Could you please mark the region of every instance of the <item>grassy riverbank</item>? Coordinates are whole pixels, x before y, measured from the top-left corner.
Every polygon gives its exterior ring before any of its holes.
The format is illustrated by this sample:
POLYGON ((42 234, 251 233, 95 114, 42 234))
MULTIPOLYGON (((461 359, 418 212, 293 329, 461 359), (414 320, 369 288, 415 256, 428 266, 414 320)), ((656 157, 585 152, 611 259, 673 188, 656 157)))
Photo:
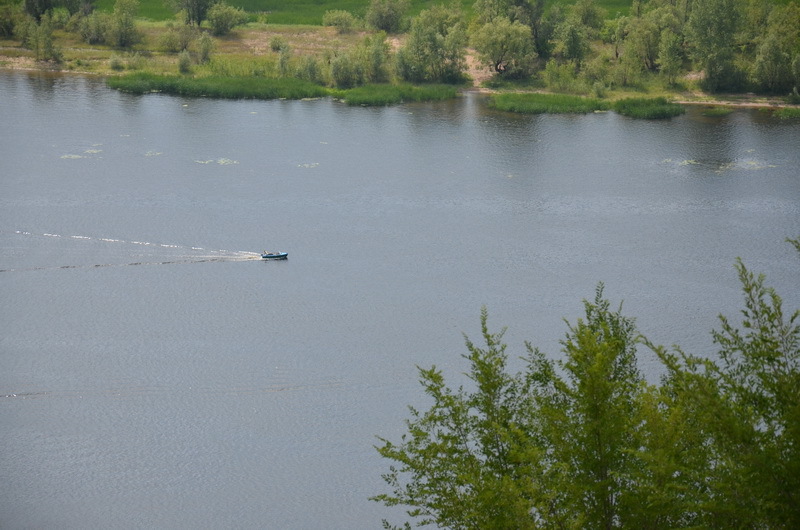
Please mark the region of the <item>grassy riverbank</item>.
MULTIPOLYGON (((353 105, 390 105, 404 102, 438 100, 455 97, 463 89, 481 90, 491 93, 490 104, 498 109, 514 112, 588 112, 610 110, 641 118, 667 117, 681 112, 682 108, 674 103, 702 103, 714 108, 729 106, 760 106, 773 110, 786 106, 782 99, 752 96, 711 96, 702 92, 695 81, 688 77, 670 85, 657 78, 625 90, 606 88, 600 97, 586 97, 597 90, 572 84, 561 94, 538 77, 522 82, 497 81, 488 66, 481 63, 469 49, 467 59, 467 81, 460 85, 412 85, 399 82, 390 74, 384 83, 368 83, 352 88, 338 88, 330 82, 332 64, 337 57, 347 57, 377 33, 364 30, 340 33, 332 27, 308 25, 284 25, 250 22, 223 37, 211 37, 207 27, 196 32, 184 54, 169 50, 165 43, 181 25, 176 23, 137 19, 136 26, 141 36, 140 41, 125 50, 104 44, 86 44, 76 32, 60 27, 54 30, 53 39, 59 51, 60 61, 36 61, 36 51, 24 47, 14 38, 0 38, 0 68, 53 70, 106 76, 110 87, 135 93, 157 92, 193 96, 228 98, 291 99, 334 97, 353 105), (204 34, 212 44, 204 61, 197 39, 204 34)), ((403 45, 406 35, 386 36, 386 45, 393 52, 403 45)), ((800 112, 796 106, 781 110, 778 116, 795 119, 800 112)))

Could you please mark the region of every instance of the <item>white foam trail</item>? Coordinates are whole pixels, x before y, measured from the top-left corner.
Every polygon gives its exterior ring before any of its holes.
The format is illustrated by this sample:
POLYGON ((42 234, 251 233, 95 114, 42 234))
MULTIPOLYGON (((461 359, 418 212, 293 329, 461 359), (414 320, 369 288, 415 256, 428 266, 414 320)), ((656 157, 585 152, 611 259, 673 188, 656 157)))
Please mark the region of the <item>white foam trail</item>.
MULTIPOLYGON (((94 240, 108 243, 131 244, 172 249, 181 249, 195 251, 203 251, 207 253, 203 255, 194 255, 190 253, 175 259, 167 261, 161 261, 108 264, 82 265, 72 265, 11 269, 0 269, 1 272, 58 269, 81 268, 90 268, 120 266, 164 264, 230 261, 247 261, 260 259, 260 253, 247 251, 235 251, 222 249, 218 250, 212 250, 201 247, 148 242, 135 240, 129 241, 111 238, 95 238, 88 236, 78 235, 64 236, 52 233, 42 233, 37 236, 59 238, 66 237, 76 240, 94 240)), ((17 230, 13 233, 28 236, 34 236, 38 235, 25 231, 17 230)))

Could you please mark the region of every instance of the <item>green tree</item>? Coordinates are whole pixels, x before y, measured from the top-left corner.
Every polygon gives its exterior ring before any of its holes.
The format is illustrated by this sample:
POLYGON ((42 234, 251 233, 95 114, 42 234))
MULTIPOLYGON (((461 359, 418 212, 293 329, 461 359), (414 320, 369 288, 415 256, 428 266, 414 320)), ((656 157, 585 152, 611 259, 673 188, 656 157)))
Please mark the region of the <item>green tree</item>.
MULTIPOLYGON (((527 364, 521 372, 509 375, 503 333, 489 333, 485 307, 480 317, 485 348, 467 341, 470 387, 450 389, 438 369, 419 369, 420 381, 432 404, 425 413, 413 408, 399 444, 380 437, 379 454, 393 462, 384 478, 391 491, 372 498, 389 506, 403 505, 418 524, 454 528, 796 528, 800 527, 800 310, 787 315, 776 292, 738 261, 737 268, 745 300, 739 327, 721 315, 721 329, 711 333, 719 349, 718 361, 652 345, 637 333, 633 320, 611 309, 599 285, 593 302, 584 301, 585 317, 568 326, 560 360, 553 360, 528 344, 527 364), (640 343, 652 348, 666 369, 660 385, 646 385, 636 365, 636 348, 640 343)), ((800 239, 790 242, 800 251, 800 239)))
POLYGON ((473 391, 448 389, 440 371, 420 369, 420 382, 434 403, 429 411, 422 413, 413 408, 400 444, 381 438, 380 455, 397 462, 384 477, 393 492, 373 498, 388 505, 407 505, 410 517, 420 517, 420 523, 456 528, 532 528, 540 526, 615 527, 622 514, 619 505, 631 467, 638 396, 643 383, 635 364, 636 333, 633 321, 610 309, 599 286, 594 303, 585 302, 586 317, 570 328, 562 349, 567 360, 555 363, 529 344, 528 368, 519 374, 508 375, 503 333, 489 333, 485 308, 481 315, 482 333, 487 348, 479 348, 467 339, 468 356, 473 391))
POLYGON ((52 19, 49 13, 45 13, 38 22, 32 17, 26 16, 22 22, 16 25, 15 32, 20 39, 23 47, 33 50, 36 60, 59 62, 63 59, 61 50, 55 43, 53 37, 53 28, 52 19))
POLYGON ((52 0, 23 0, 23 5, 25 13, 26 13, 35 19, 37 23, 41 20, 42 16, 56 6, 56 3, 52 0))
POLYGON ((465 56, 467 39, 466 32, 460 10, 439 5, 423 11, 412 20, 411 28, 406 44, 398 50, 396 57, 398 75, 405 80, 417 82, 456 82, 462 80, 466 66, 465 56))
POLYGON ((530 28, 530 35, 535 53, 541 55, 547 53, 549 49, 546 44, 552 33, 543 21, 543 17, 545 13, 545 0, 476 0, 473 6, 476 16, 476 24, 483 27, 497 19, 508 19, 513 23, 517 22, 530 28))
POLYGON ((574 61, 578 68, 590 50, 589 42, 587 32, 585 27, 579 23, 571 19, 566 21, 558 28, 557 34, 558 36, 555 52, 568 61, 574 61))
POLYGON ((756 83, 764 90, 774 93, 787 93, 800 85, 800 75, 792 69, 793 62, 800 60, 800 5, 794 2, 784 6, 775 6, 769 15, 766 29, 756 50, 755 60, 753 64, 753 77, 756 83))
POLYGON ((687 26, 687 39, 695 61, 704 72, 705 76, 704 83, 707 88, 713 91, 733 89, 737 87, 737 74, 734 62, 735 37, 740 25, 741 18, 740 3, 736 0, 693 0, 693 5, 687 26))
POLYGON ((13 36, 15 32, 15 26, 25 18, 20 5, 6 4, 4 5, 0 5, 0 37, 4 37, 9 38, 13 36))
POLYGON ((572 16, 582 25, 590 30, 593 36, 601 28, 606 17, 605 11, 596 4, 595 0, 578 0, 573 7, 572 16))
POLYGON ((538 406, 539 430, 537 437, 541 438, 550 463, 547 490, 560 492, 550 503, 553 520, 567 525, 594 528, 610 528, 625 524, 626 511, 621 508, 621 501, 630 488, 630 477, 635 465, 632 455, 635 450, 639 397, 644 382, 636 365, 636 348, 638 337, 633 320, 622 315, 621 310, 611 311, 609 302, 602 297, 602 283, 597 290, 594 302, 585 301, 585 318, 570 326, 563 344, 564 361, 554 362, 529 346, 531 363, 528 376, 538 406))
POLYGON ((129 47, 141 41, 143 35, 137 30, 135 20, 139 7, 139 0, 116 0, 109 30, 111 34, 106 40, 119 47, 129 47))
POLYGON ((418 525, 434 524, 440 527, 461 528, 534 528, 535 523, 530 510, 530 498, 538 498, 540 450, 530 434, 526 382, 521 376, 509 376, 506 371, 507 357, 501 333, 489 333, 486 313, 484 308, 481 317, 482 332, 486 347, 479 348, 467 339, 468 354, 463 356, 471 363, 468 375, 476 389, 470 392, 461 387, 454 391, 447 387, 442 373, 434 367, 419 370, 420 382, 433 404, 426 413, 410 407, 411 418, 406 422, 408 431, 397 445, 381 437, 382 446, 377 449, 382 456, 396 462, 383 477, 393 491, 372 498, 389 506, 402 505, 409 507, 408 515, 418 519, 418 525))
POLYGON ((200 26, 203 21, 206 20, 208 11, 215 2, 215 0, 165 0, 173 6, 176 10, 185 12, 186 24, 200 26))
POLYGON ((511 76, 520 76, 530 74, 533 68, 533 62, 536 56, 531 33, 531 28, 517 21, 511 22, 507 17, 498 17, 476 28, 472 34, 471 43, 478 53, 481 60, 492 67, 496 73, 511 76))
MULTIPOLYGON (((792 528, 800 525, 800 322, 800 310, 786 315, 782 307, 782 300, 773 289, 764 285, 764 275, 755 275, 739 260, 736 266, 746 302, 739 328, 726 317, 720 315, 721 329, 711 333, 719 349, 719 362, 681 352, 667 353, 662 349, 655 349, 669 371, 664 387, 673 400, 673 410, 680 414, 684 423, 682 434, 695 442, 690 447, 668 451, 671 461, 678 463, 688 455, 693 465, 681 466, 673 481, 693 503, 686 507, 686 512, 696 514, 695 524, 706 527, 792 528)), ((800 249, 796 239, 793 244, 800 249)))
POLYGON ((682 47, 682 41, 681 37, 668 28, 661 35, 657 63, 661 72, 667 79, 670 84, 674 84, 677 75, 680 71, 683 62, 682 47))

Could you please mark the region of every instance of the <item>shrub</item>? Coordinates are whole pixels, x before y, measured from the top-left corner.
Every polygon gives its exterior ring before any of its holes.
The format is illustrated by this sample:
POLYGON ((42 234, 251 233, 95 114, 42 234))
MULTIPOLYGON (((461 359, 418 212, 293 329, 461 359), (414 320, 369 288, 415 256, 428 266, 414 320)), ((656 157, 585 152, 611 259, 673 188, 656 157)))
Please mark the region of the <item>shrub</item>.
POLYGON ((159 44, 164 51, 172 53, 177 53, 188 49, 194 40, 199 37, 199 30, 194 26, 183 24, 179 24, 176 28, 171 22, 167 27, 167 31, 163 33, 159 40, 159 44))
POLYGON ((356 62, 350 53, 346 53, 335 56, 331 63, 331 75, 333 83, 336 87, 343 88, 352 88, 364 82, 364 71, 362 65, 357 60, 356 62))
POLYGON ((51 18, 53 29, 65 29, 70 19, 70 12, 64 7, 57 7, 50 10, 51 18))
POLYGON ((684 107, 678 104, 668 102, 664 97, 657 98, 628 98, 616 101, 613 107, 616 112, 629 117, 645 119, 662 119, 677 116, 685 112, 684 107))
POLYGON ((550 90, 561 92, 586 92, 585 81, 579 78, 575 75, 577 69, 575 61, 568 61, 562 64, 558 64, 554 58, 548 61, 542 74, 543 79, 550 90))
POLYGON ((186 49, 180 52, 178 59, 178 69, 181 74, 187 74, 191 72, 191 66, 192 62, 190 54, 186 49))
POLYGON ((403 22, 403 17, 410 7, 410 0, 371 0, 367 10, 366 19, 368 24, 376 29, 391 32, 396 32, 401 29, 403 22))
POLYGON ((231 6, 223 2, 220 2, 213 5, 209 10, 207 14, 207 19, 211 25, 213 34, 218 36, 227 35, 236 26, 241 25, 246 23, 248 19, 248 15, 240 8, 231 6))
POLYGON ((351 33, 356 24, 356 20, 353 14, 347 11, 341 10, 328 10, 323 16, 323 26, 331 26, 336 28, 339 34, 351 33))
POLYGON ((120 71, 124 70, 125 66, 120 56, 115 54, 110 57, 109 62, 109 66, 112 70, 116 71, 120 71))
POLYGON ((270 44, 270 49, 274 52, 278 52, 282 49, 288 46, 288 43, 282 38, 278 36, 271 37, 270 44))
POLYGON ((14 33, 17 39, 20 40, 21 46, 25 48, 31 49, 36 36, 37 27, 36 23, 32 17, 25 15, 23 15, 14 27, 14 33))
POLYGON ((83 41, 89 44, 102 44, 106 42, 107 37, 111 23, 111 17, 106 13, 96 11, 80 19, 79 27, 79 33, 83 41))
POLYGON ((282 76, 288 76, 291 70, 290 68, 292 53, 290 46, 286 46, 281 49, 279 53, 278 66, 279 74, 282 76))
POLYGON ((146 56, 137 52, 127 54, 125 62, 126 69, 131 70, 138 70, 143 68, 147 60, 146 56))
POLYGON ((295 76, 300 79, 316 83, 321 83, 323 79, 322 71, 319 65, 319 61, 313 56, 305 56, 301 58, 299 63, 295 72, 295 76))
POLYGON ((119 47, 129 47, 141 41, 143 36, 136 28, 135 19, 139 6, 138 0, 117 0, 114 6, 114 10, 110 27, 107 36, 107 41, 112 44, 119 47))
POLYGON ((206 63, 210 61, 211 55, 214 49, 214 43, 212 38, 206 33, 202 33, 197 40, 198 60, 201 63, 206 63))

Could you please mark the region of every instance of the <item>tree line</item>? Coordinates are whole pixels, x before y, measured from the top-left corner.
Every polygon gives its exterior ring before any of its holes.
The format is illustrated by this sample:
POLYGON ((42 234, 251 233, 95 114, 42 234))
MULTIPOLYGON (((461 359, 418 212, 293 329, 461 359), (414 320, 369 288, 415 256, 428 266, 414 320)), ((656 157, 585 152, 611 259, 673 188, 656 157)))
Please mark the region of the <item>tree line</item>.
MULTIPOLYGON (((409 65, 400 71, 403 77, 414 80, 447 81, 463 71, 463 48, 472 46, 500 78, 523 78, 539 75, 555 88, 579 90, 637 86, 647 74, 659 74, 671 85, 690 68, 702 71, 704 88, 713 91, 754 90, 768 93, 797 95, 800 84, 800 5, 794 1, 781 5, 768 0, 634 0, 629 14, 610 16, 592 0, 579 0, 573 4, 556 2, 547 6, 544 0, 475 0, 473 17, 467 21, 456 7, 437 6, 423 12, 411 20, 407 44, 398 54, 399 62, 409 65)), ((406 0, 372 0, 376 3, 404 2, 406 0)))
MULTIPOLYGON (((409 0, 370 0, 362 16, 341 9, 326 12, 321 22, 343 33, 362 28, 401 35, 401 46, 396 51, 387 46, 382 33, 373 33, 357 50, 339 51, 334 57, 321 58, 327 68, 340 56, 340 74, 312 80, 344 87, 373 82, 400 81, 460 83, 465 79, 467 48, 471 48, 499 80, 538 80, 553 91, 602 94, 607 90, 637 88, 655 79, 673 87, 687 72, 695 72, 707 91, 748 91, 800 97, 800 4, 795 0, 783 3, 767 0, 633 0, 628 15, 607 13, 592 0, 578 0, 574 3, 539 0, 476 0, 468 17, 457 4, 435 5, 411 17, 409 0)), ((138 0, 117 0, 113 13, 96 13, 86 0, 22 0, 21 4, 0 6, 0 35, 16 35, 42 59, 59 59, 52 45, 52 27, 63 27, 79 32, 86 42, 129 48, 142 40, 134 22, 138 0)), ((217 37, 248 21, 247 13, 220 0, 164 0, 182 15, 184 27, 173 28, 168 49, 197 47, 198 29, 205 23, 217 37)), ((319 57, 292 58, 286 49, 284 74, 295 75, 303 62, 318 61, 315 70, 322 70, 319 57)))
MULTIPOLYGON (((736 265, 745 300, 739 325, 720 315, 719 329, 711 332, 719 354, 713 359, 656 346, 638 333, 634 320, 611 308, 600 284, 593 301, 584 301, 585 316, 569 326, 557 361, 528 344, 525 368, 516 374, 509 373, 503 334, 489 332, 486 309, 481 314, 483 347, 466 340, 471 389, 447 387, 441 370, 419 368, 420 382, 432 405, 426 412, 411 408, 406 432, 397 443, 380 437, 379 454, 393 462, 384 478, 391 491, 373 498, 389 506, 405 506, 410 517, 418 524, 462 529, 517 528, 800 528, 800 310, 785 314, 779 295, 739 260, 736 265), (637 365, 635 352, 640 345, 653 350, 665 372, 659 384, 647 384, 637 365)), ((791 242, 800 252, 800 239, 791 242)))

